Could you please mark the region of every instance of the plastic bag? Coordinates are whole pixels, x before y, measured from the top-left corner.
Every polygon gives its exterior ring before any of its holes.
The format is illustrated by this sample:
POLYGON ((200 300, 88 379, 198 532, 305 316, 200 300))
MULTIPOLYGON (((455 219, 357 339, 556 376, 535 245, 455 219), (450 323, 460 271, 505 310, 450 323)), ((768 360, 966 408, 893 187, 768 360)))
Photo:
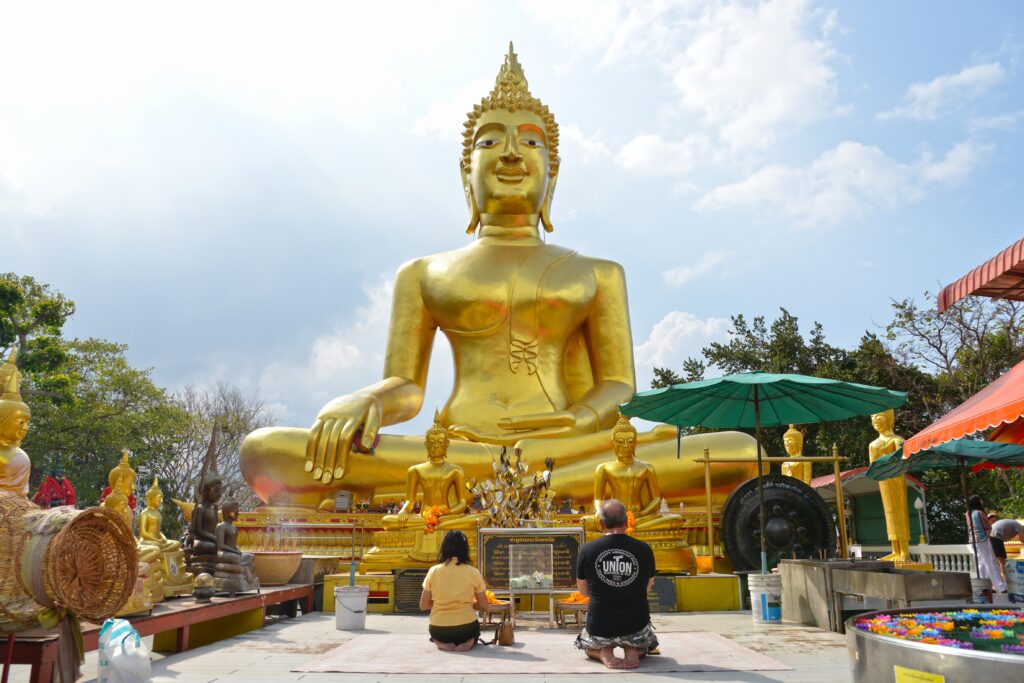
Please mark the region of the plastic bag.
POLYGON ((126 619, 107 619, 101 627, 99 639, 99 668, 98 683, 144 683, 151 680, 151 666, 148 649, 143 642, 141 636, 126 619))

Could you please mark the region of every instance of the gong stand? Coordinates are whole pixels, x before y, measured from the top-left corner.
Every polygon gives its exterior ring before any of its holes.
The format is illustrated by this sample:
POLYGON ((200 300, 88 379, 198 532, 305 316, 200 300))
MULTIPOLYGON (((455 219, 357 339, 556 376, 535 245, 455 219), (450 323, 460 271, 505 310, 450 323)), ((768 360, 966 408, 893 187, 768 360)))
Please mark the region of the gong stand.
MULTIPOLYGON (((845 560, 847 555, 847 546, 845 512, 840 475, 840 463, 848 461, 848 458, 839 456, 837 447, 833 446, 832 456, 766 457, 760 457, 760 447, 758 447, 758 477, 760 481, 762 463, 812 462, 833 462, 836 491, 836 503, 839 531, 839 554, 845 560)), ((709 555, 714 559, 714 537, 712 509, 711 463, 748 463, 750 459, 736 458, 711 458, 709 449, 705 447, 703 457, 697 461, 704 463, 707 519, 707 543, 709 555)), ((762 566, 762 573, 767 573, 767 561, 765 545, 763 494, 759 485, 759 506, 762 566)))

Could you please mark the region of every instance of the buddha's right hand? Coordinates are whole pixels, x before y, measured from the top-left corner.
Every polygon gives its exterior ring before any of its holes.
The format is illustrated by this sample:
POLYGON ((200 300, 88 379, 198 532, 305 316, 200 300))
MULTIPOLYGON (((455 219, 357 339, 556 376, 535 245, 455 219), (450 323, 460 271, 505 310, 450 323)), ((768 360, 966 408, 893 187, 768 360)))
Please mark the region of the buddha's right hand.
POLYGON ((365 394, 349 394, 335 399, 324 406, 310 430, 306 450, 305 470, 312 473, 314 478, 324 484, 343 477, 353 445, 353 437, 361 431, 360 447, 367 450, 372 447, 381 424, 381 408, 377 397, 365 394))

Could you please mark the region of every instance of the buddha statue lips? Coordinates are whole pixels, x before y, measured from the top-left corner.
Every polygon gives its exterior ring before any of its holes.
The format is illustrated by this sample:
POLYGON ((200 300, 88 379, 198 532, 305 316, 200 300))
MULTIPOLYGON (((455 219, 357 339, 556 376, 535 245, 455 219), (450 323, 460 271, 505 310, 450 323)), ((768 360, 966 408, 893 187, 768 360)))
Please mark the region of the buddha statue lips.
MULTIPOLYGON (((257 430, 244 439, 240 456, 243 476, 258 495, 271 506, 333 506, 334 492, 343 489, 365 496, 393 496, 405 492, 406 471, 422 462, 422 438, 378 433, 384 428, 410 420, 421 410, 433 342, 438 331, 450 341, 455 368, 455 383, 439 419, 451 438, 447 462, 462 468, 467 478, 486 479, 501 446, 516 446, 537 466, 550 455, 556 462, 551 488, 582 502, 591 499, 594 468, 607 459, 610 446, 608 431, 617 421, 619 404, 629 400, 635 390, 632 344, 624 270, 616 262, 588 257, 544 241, 539 230, 553 231, 550 211, 560 165, 558 127, 550 110, 530 93, 523 70, 510 46, 492 91, 470 110, 464 128, 460 167, 473 241, 464 248, 410 260, 396 274, 382 381, 333 399, 321 409, 310 429, 274 428, 257 430)), ((659 467, 665 496, 703 501, 703 470, 694 463, 676 466, 675 429, 638 435, 638 457, 659 467)), ((753 439, 734 433, 705 437, 686 448, 698 454, 705 445, 724 456, 754 458, 753 439)), ((736 484, 755 474, 753 465, 716 465, 716 496, 722 500, 736 484)))

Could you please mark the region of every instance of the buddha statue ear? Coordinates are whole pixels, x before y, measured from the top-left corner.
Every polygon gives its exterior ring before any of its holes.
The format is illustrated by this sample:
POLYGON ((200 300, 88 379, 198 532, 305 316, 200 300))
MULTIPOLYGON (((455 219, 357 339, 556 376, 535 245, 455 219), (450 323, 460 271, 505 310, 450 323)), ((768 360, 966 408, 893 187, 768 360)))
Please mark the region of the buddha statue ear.
POLYGON ((550 216, 550 208, 554 193, 557 181, 557 171, 550 179, 546 194, 543 202, 541 208, 540 216, 541 222, 546 232, 553 232, 554 228, 550 216))
POLYGON ((467 204, 470 214, 470 219, 466 229, 466 234, 473 234, 479 226, 480 220, 480 216, 479 212, 472 189, 469 176, 466 169, 460 165, 460 172, 467 204))

